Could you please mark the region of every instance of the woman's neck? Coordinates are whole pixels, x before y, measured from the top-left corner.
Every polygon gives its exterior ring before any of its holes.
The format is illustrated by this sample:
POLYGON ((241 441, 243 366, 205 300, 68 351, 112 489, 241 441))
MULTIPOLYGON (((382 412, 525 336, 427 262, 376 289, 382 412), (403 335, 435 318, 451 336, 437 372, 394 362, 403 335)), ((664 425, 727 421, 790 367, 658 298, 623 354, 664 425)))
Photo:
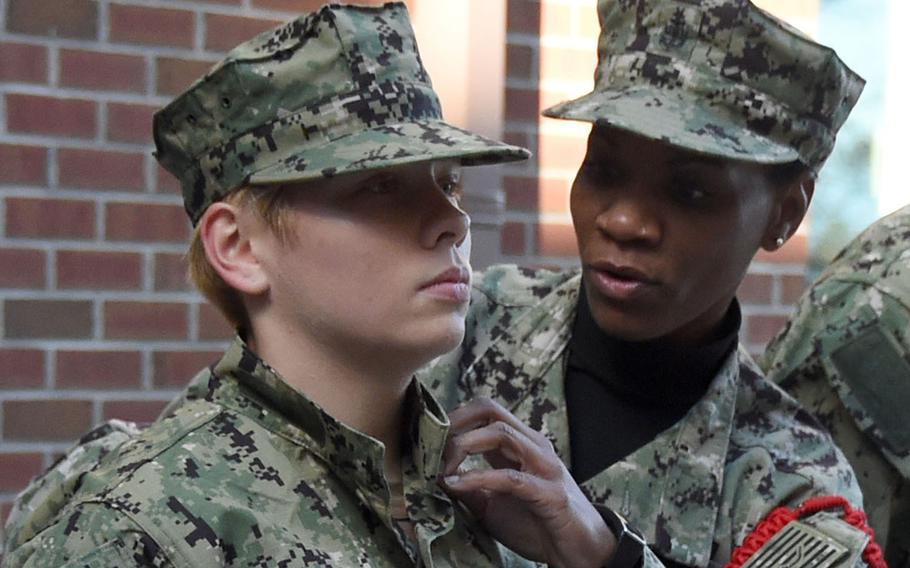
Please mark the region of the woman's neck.
POLYGON ((382 442, 385 447, 385 474, 391 481, 400 478, 405 398, 413 370, 402 365, 383 364, 383 356, 371 357, 369 353, 359 353, 354 349, 341 351, 307 336, 282 329, 273 329, 266 326, 257 328, 248 340, 250 348, 281 375, 286 382, 300 391, 339 421, 382 442))

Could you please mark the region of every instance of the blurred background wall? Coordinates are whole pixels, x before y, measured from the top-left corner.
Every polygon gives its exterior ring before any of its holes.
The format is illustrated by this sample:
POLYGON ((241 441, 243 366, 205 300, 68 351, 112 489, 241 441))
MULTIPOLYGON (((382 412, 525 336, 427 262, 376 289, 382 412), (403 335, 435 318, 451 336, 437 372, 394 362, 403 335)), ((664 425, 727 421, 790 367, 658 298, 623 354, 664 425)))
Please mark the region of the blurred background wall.
MULTIPOLYGON (((0 0, 0 518, 5 518, 15 493, 93 424, 112 417, 149 422, 192 374, 215 358, 231 334, 222 318, 185 283, 183 255, 189 231, 176 184, 151 158, 150 116, 233 46, 260 31, 321 5, 321 0, 0 0)), ((583 155, 587 126, 540 118, 541 108, 590 91, 596 58, 597 21, 594 0, 409 0, 424 59, 452 122, 531 148, 536 157, 526 164, 469 171, 467 205, 474 218, 474 266, 502 262, 568 267, 578 264, 567 198, 572 179, 583 155)), ((897 28, 910 17, 906 0, 761 0, 757 3, 832 46, 871 83, 819 183, 810 219, 780 252, 758 255, 739 293, 746 317, 742 340, 757 353, 779 328, 811 275, 868 222, 910 201, 901 169, 906 132, 910 131, 905 54, 910 46, 897 28)))

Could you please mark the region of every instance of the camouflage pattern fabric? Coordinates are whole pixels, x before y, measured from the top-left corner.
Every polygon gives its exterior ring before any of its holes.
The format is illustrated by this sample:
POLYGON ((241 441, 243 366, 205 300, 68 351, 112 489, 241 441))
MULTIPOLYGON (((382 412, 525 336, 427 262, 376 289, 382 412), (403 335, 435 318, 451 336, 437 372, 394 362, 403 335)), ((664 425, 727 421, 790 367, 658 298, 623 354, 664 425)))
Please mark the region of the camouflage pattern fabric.
POLYGON ((835 144, 835 135, 859 97, 865 82, 845 65, 831 49, 811 41, 796 30, 745 0, 598 0, 598 10, 602 29, 598 46, 599 59, 593 92, 575 100, 562 103, 543 112, 548 117, 605 123, 684 148, 721 157, 764 163, 784 163, 799 160, 817 174, 835 144))
POLYGON ((427 160, 456 158, 466 165, 492 164, 528 158, 527 150, 490 140, 443 122, 439 100, 424 69, 404 4, 397 2, 375 7, 332 4, 260 35, 232 50, 223 60, 153 118, 158 161, 182 183, 186 211, 195 224, 208 205, 243 185, 297 182, 427 160))
MULTIPOLYGON (((857 506, 862 500, 849 465, 820 426, 791 398, 767 380, 742 348, 728 357, 704 396, 683 419, 639 449, 582 484, 582 489, 594 504, 604 504, 629 519, 661 557, 692 567, 723 566, 755 525, 777 506, 795 507, 809 497, 820 495, 841 495, 857 506)), ((581 283, 580 272, 563 273, 498 266, 476 275, 465 340, 459 349, 437 360, 419 374, 423 382, 437 394, 447 409, 475 396, 490 396, 532 427, 547 435, 564 461, 571 467, 569 432, 564 389, 567 349, 581 283)), ((850 555, 837 566, 864 566, 860 556, 869 537, 828 513, 818 513, 805 521, 849 548, 850 555)))
POLYGON ((48 519, 56 515, 71 499, 81 485, 82 477, 98 466, 105 456, 120 445, 139 433, 141 429, 136 423, 117 420, 110 420, 87 433, 60 459, 42 475, 34 480, 18 495, 13 508, 6 522, 6 550, 12 548, 11 544, 24 542, 39 532, 48 519))
POLYGON ((794 396, 828 428, 857 473, 870 522, 892 568, 910 566, 910 348, 910 205, 875 223, 847 246, 806 292, 784 330, 770 344, 761 361, 770 378, 794 396))
POLYGON ((219 362, 196 377, 173 412, 139 433, 98 431, 79 456, 71 453, 68 467, 59 466, 24 494, 11 530, 4 567, 225 566, 289 567, 300 566, 530 566, 527 562, 498 548, 436 485, 448 422, 437 402, 415 380, 409 390, 410 448, 403 461, 403 487, 407 513, 417 536, 413 542, 391 518, 389 484, 382 472, 383 444, 338 422, 287 383, 236 339, 219 362), (43 488, 66 478, 65 488, 48 492, 43 488))

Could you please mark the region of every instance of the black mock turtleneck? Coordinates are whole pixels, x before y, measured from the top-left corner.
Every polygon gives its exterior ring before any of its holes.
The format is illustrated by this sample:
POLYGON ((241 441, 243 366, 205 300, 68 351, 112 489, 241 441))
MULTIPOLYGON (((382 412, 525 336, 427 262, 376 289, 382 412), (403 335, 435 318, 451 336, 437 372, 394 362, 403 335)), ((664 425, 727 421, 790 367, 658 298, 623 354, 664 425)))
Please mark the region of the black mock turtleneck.
POLYGON ((677 346, 661 340, 638 342, 623 341, 610 337, 598 327, 592 316, 583 286, 579 293, 578 309, 569 345, 569 355, 565 386, 570 433, 572 473, 577 482, 581 483, 653 440, 658 434, 680 420, 704 394, 725 359, 737 345, 741 316, 738 303, 734 300, 716 334, 706 344, 694 346, 677 346))

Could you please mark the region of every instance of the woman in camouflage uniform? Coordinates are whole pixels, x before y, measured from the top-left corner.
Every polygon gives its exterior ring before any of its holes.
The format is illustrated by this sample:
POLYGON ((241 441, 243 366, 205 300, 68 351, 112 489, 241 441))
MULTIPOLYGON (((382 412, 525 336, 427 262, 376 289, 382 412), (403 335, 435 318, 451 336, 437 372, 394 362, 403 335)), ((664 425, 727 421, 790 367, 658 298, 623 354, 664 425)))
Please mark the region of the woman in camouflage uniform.
MULTIPOLYGON (((6 567, 90 566, 459 566, 520 565, 527 562, 498 547, 437 485, 449 420, 436 401, 413 377, 414 370, 461 341, 470 285, 468 218, 459 207, 461 167, 523 159, 528 152, 460 130, 442 121, 439 103, 421 63, 403 3, 376 8, 332 5, 247 41, 154 117, 158 161, 182 182, 187 213, 195 226, 189 269, 198 287, 235 325, 239 333, 221 358, 194 378, 185 393, 155 423, 140 432, 115 424, 98 429, 22 496, 10 523, 6 567)), ((565 544, 583 566, 608 553, 610 534, 586 500, 574 500, 598 525, 565 544)), ((568 475, 557 491, 581 493, 568 475)), ((571 556, 545 557, 569 566, 571 556)))
MULTIPOLYGON (((549 474, 537 457, 549 443, 568 466, 588 498, 605 513, 627 518, 665 563, 676 566, 830 566, 881 565, 880 552, 864 529, 860 495, 852 470, 827 433, 791 398, 767 380, 738 342, 740 311, 735 292, 757 250, 776 251, 796 232, 810 202, 816 175, 834 146, 835 138, 864 84, 835 54, 745 0, 599 0, 601 30, 594 92, 545 111, 545 116, 592 123, 586 154, 571 190, 570 203, 582 269, 562 272, 497 265, 476 276, 465 340, 459 350, 438 360, 422 375, 449 408, 474 399, 452 413, 453 433, 447 466, 448 486, 500 533, 513 525, 486 512, 512 490, 549 474), (493 455, 494 469, 456 473, 464 458, 478 454, 493 455), (544 441, 523 435, 524 424, 546 436, 544 441)), ((642 554, 640 541, 616 520, 617 558, 633 559, 642 554)))

